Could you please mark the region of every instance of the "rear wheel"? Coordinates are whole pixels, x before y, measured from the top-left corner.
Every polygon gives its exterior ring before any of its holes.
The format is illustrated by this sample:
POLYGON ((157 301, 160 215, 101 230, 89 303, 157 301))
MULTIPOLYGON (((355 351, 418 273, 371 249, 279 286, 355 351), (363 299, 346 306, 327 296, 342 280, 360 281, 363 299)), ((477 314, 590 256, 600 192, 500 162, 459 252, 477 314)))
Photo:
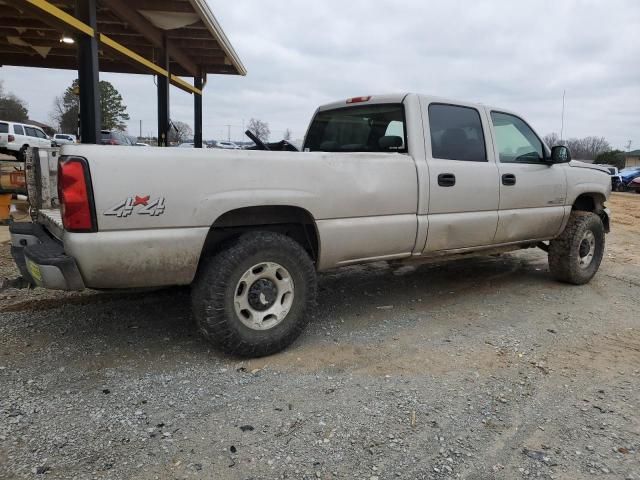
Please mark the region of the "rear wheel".
POLYGON ((588 283, 598 270, 604 253, 605 239, 605 232, 601 218, 596 214, 591 212, 573 211, 565 229, 559 237, 550 242, 548 255, 550 271, 555 278, 561 281, 578 285, 588 283))
POLYGON ((281 350, 293 342, 304 329, 308 322, 308 315, 315 304, 316 290, 316 277, 313 262, 307 253, 297 242, 286 236, 271 232, 252 232, 243 235, 233 244, 210 258, 204 260, 192 289, 192 303, 195 319, 200 330, 208 340, 228 353, 254 357, 268 355, 281 350))

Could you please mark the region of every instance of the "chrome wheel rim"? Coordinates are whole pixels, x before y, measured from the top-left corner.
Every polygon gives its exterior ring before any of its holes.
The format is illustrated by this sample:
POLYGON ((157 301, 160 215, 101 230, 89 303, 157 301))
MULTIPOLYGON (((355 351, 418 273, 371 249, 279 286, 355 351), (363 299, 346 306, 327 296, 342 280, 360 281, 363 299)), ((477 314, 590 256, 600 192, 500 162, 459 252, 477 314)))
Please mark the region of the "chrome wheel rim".
POLYGON ((578 261, 580 268, 584 269, 588 268, 591 264, 593 260, 595 252, 596 246, 596 241, 594 233, 590 229, 584 233, 584 234, 580 242, 578 250, 578 261))
POLYGON ((269 330, 283 321, 290 310, 294 299, 294 284, 290 273, 278 263, 270 262, 262 262, 251 267, 243 274, 236 286, 234 293, 234 305, 236 314, 241 322, 246 326, 254 330, 269 330))

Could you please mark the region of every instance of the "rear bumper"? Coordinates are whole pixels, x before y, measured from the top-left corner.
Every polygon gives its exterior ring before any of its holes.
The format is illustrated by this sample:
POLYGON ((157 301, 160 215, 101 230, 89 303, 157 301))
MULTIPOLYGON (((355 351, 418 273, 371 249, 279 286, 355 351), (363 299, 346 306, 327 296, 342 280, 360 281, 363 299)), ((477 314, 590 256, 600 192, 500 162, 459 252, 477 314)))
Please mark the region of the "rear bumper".
POLYGON ((62 244, 47 233, 40 225, 31 223, 14 223, 10 226, 11 240, 11 253, 23 277, 34 284, 48 289, 67 290, 81 290, 85 288, 84 282, 74 258, 65 254, 62 244))

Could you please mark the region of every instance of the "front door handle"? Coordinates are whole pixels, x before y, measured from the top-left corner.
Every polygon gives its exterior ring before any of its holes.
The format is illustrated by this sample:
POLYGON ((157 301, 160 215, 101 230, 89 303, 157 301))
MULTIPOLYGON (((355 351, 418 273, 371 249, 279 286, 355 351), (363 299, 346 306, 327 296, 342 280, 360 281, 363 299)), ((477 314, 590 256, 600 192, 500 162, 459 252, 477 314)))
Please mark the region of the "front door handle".
POLYGON ((503 174, 502 177, 502 184, 506 186, 512 186, 516 184, 516 176, 513 174, 503 174))
POLYGON ((455 175, 450 173, 444 173, 438 175, 438 185, 444 187, 451 187, 455 185, 456 181, 455 175))

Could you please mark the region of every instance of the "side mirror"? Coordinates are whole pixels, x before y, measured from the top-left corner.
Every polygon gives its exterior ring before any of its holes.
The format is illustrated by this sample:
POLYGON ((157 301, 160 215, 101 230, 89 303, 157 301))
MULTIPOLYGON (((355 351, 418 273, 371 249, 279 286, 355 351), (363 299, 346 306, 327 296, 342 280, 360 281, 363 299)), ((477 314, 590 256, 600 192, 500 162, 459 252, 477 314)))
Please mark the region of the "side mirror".
POLYGON ((552 147, 551 152, 550 163, 554 164, 563 163, 567 163, 571 161, 571 155, 570 151, 567 146, 561 145, 556 146, 552 147))

